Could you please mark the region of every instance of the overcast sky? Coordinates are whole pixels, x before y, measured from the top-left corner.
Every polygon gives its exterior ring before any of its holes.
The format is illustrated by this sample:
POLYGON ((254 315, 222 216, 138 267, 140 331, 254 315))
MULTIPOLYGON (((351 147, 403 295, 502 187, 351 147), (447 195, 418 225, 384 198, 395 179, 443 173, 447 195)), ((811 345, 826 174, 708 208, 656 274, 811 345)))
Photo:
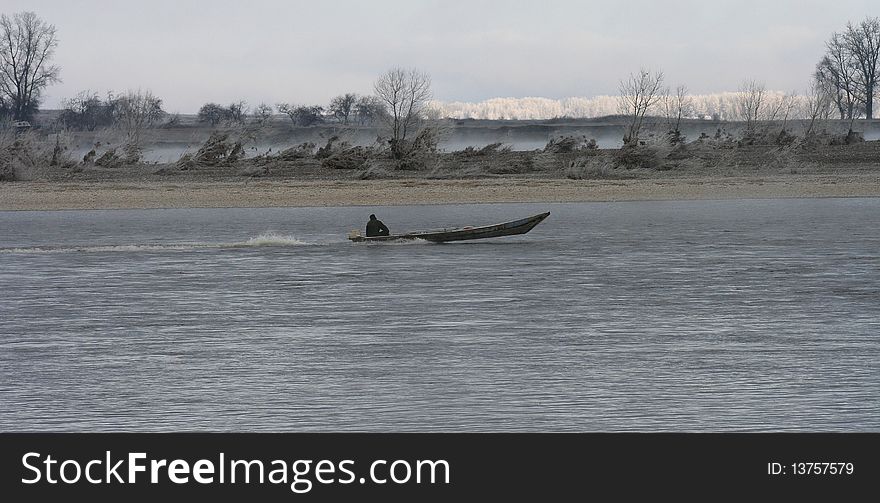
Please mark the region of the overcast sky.
POLYGON ((625 2, 561 1, 332 1, 56 0, 2 0, 2 14, 30 10, 57 28, 59 43, 54 62, 62 68, 62 82, 47 89, 44 108, 56 108, 61 100, 87 88, 104 94, 105 90, 148 89, 164 100, 167 112, 191 113, 207 101, 226 103, 243 98, 251 104, 284 102, 326 104, 332 96, 345 92, 369 93, 376 76, 393 66, 416 67, 432 75, 435 99, 446 101, 478 101, 494 97, 535 96, 553 98, 614 94, 620 79, 641 66, 663 69, 670 85, 685 83, 695 94, 735 90, 744 78, 755 78, 776 91, 803 90, 830 33, 867 16, 880 16, 878 0, 796 1, 629 0, 625 2))

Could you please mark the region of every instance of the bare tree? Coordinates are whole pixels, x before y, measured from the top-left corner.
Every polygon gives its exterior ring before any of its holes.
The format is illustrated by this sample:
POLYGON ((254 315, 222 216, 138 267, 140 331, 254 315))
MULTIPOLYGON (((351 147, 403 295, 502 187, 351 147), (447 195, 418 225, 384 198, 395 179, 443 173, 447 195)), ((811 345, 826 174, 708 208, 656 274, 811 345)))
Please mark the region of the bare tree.
POLYGON ((735 103, 736 112, 739 119, 746 121, 746 131, 751 133, 754 129, 757 121, 763 118, 766 105, 766 89, 763 83, 759 83, 753 79, 742 82, 735 103))
POLYGON ((859 86, 864 93, 866 118, 873 119, 873 100, 877 85, 878 78, 880 78, 880 18, 867 18, 857 25, 849 23, 843 36, 846 47, 851 54, 857 73, 859 86))
POLYGON ((125 149, 128 162, 136 162, 140 157, 142 143, 141 138, 143 131, 159 120, 165 113, 161 108, 162 100, 156 97, 149 91, 130 91, 115 100, 116 104, 115 109, 117 123, 126 136, 126 142, 125 149))
POLYGON ((49 63, 58 44, 55 26, 45 23, 32 12, 15 13, 11 18, 4 15, 0 16, 0 91, 0 95, 8 105, 15 120, 27 120, 37 110, 42 90, 49 84, 60 81, 60 68, 49 63))
POLYGON ((388 113, 388 124, 391 130, 391 138, 390 143, 392 155, 400 160, 410 152, 407 143, 408 135, 416 137, 431 95, 431 80, 428 74, 412 69, 394 68, 382 75, 374 84, 374 90, 377 97, 383 102, 388 113))
POLYGON ((309 106, 298 106, 294 104, 284 103, 280 103, 275 106, 279 112, 288 115, 295 125, 306 127, 318 123, 323 122, 324 115, 324 111, 323 107, 317 105, 309 106))
POLYGON ((200 122, 210 122, 212 127, 224 120, 225 114, 225 108, 217 103, 206 103, 199 109, 197 117, 200 122))
POLYGON ((114 112, 115 102, 110 95, 106 101, 102 101, 96 92, 88 90, 79 93, 74 97, 62 101, 62 111, 59 117, 59 122, 72 129, 92 131, 99 127, 107 127, 112 125, 114 121, 114 112))
POLYGON ((338 96, 332 99, 329 105, 329 111, 332 115, 345 124, 348 124, 350 116, 352 115, 358 98, 356 94, 350 93, 346 93, 346 94, 338 96))
POLYGON ((210 122, 212 127, 222 123, 229 125, 245 124, 249 110, 246 101, 242 100, 231 103, 227 108, 216 103, 207 103, 200 107, 197 115, 199 122, 210 122))
POLYGON ((804 102, 804 109, 803 114, 807 120, 804 129, 804 136, 809 136, 813 133, 816 126, 821 122, 826 120, 830 117, 834 100, 834 90, 828 86, 828 83, 820 78, 814 78, 809 89, 804 102))
POLYGON ((777 120, 781 118, 782 122, 781 129, 785 132, 788 120, 792 118, 795 113, 798 106, 798 96, 795 90, 783 95, 775 108, 772 120, 777 120))
POLYGON ((372 124, 378 121, 384 121, 384 118, 387 114, 383 103, 377 96, 361 96, 355 104, 353 113, 361 125, 368 124, 372 124))
POLYGON ((231 103, 226 109, 226 120, 232 124, 244 124, 246 120, 246 117, 249 111, 247 106, 247 102, 243 100, 231 103))
POLYGON ((763 109, 756 112, 756 120, 777 121, 782 121, 782 130, 786 130, 787 121, 792 115, 797 105, 797 92, 790 92, 779 96, 765 95, 762 101, 763 109))
POLYGON ((693 99, 689 96, 687 86, 680 85, 676 87, 674 94, 667 92, 663 98, 663 106, 669 131, 677 133, 680 131, 680 124, 683 117, 693 114, 693 99))
POLYGON ((646 113, 660 102, 666 93, 662 88, 664 77, 663 72, 659 70, 655 72, 643 68, 637 73, 631 74, 628 79, 620 81, 619 88, 619 108, 620 112, 630 117, 630 122, 624 137, 624 144, 637 146, 640 132, 646 113))
POLYGON ((851 119, 858 114, 857 107, 865 103, 860 93, 857 77, 857 70, 853 56, 849 49, 844 36, 835 32, 826 44, 826 54, 817 66, 815 75, 827 86, 832 86, 835 92, 834 97, 841 119, 851 119))
POLYGON ((253 116, 255 120, 259 123, 264 123, 268 121, 271 117, 274 112, 274 110, 272 106, 265 103, 261 103, 253 110, 253 116))

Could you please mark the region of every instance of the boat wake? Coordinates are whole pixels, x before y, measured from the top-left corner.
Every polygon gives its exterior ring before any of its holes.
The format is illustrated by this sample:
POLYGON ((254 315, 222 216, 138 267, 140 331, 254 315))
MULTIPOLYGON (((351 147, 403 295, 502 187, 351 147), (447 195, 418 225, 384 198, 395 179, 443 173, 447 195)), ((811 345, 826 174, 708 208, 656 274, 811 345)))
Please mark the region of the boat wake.
POLYGON ((302 246, 317 245, 320 243, 314 242, 309 242, 301 240, 293 236, 276 234, 270 232, 261 234, 242 242, 232 243, 221 247, 249 247, 272 246, 302 246))
POLYGON ((243 241, 219 243, 201 242, 167 243, 130 244, 110 245, 74 246, 44 246, 0 248, 0 254, 29 254, 52 253, 93 253, 126 252, 175 251, 190 251, 204 249, 244 248, 267 247, 318 246, 323 243, 305 241, 292 236, 273 233, 264 233, 243 241))
POLYGON ((350 244, 360 246, 400 246, 429 245, 437 244, 426 240, 420 239, 407 239, 405 240, 377 241, 368 241, 354 242, 350 244))

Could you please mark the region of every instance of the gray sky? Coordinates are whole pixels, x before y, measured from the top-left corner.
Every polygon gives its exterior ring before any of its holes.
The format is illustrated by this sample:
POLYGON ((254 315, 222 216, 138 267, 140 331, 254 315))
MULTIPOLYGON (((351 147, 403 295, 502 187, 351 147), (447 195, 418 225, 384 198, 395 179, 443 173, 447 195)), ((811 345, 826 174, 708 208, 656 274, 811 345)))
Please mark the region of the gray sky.
POLYGON ((415 66, 432 75, 435 99, 446 101, 479 101, 487 98, 536 96, 554 98, 615 94, 619 79, 642 66, 664 69, 669 85, 686 84, 694 94, 736 90, 743 78, 755 78, 776 91, 803 90, 830 34, 867 16, 880 16, 880 2, 856 0, 816 1, 630 0, 626 2, 562 1, 329 1, 206 1, 2 0, 2 14, 30 10, 57 28, 60 41, 54 62, 61 66, 63 82, 47 89, 44 108, 51 108, 81 90, 149 89, 164 100, 166 111, 190 113, 209 100, 225 104, 243 98, 251 104, 284 102, 326 104, 332 96, 345 92, 369 93, 375 77, 392 66, 415 66))

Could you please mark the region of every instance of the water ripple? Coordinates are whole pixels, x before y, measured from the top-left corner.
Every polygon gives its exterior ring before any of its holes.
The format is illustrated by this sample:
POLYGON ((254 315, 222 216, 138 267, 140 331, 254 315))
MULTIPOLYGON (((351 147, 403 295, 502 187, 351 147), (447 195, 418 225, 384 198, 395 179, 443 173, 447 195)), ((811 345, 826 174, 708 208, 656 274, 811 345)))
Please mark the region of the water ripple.
MULTIPOLYGON (((351 245, 343 235, 369 212, 361 208, 0 212, 0 312, 0 430, 82 431, 880 431, 880 201, 855 199, 551 205, 552 217, 528 235, 494 241, 415 246, 351 245)), ((485 205, 473 206, 382 208, 383 220, 401 229, 500 221, 546 210, 547 205, 485 205)))

